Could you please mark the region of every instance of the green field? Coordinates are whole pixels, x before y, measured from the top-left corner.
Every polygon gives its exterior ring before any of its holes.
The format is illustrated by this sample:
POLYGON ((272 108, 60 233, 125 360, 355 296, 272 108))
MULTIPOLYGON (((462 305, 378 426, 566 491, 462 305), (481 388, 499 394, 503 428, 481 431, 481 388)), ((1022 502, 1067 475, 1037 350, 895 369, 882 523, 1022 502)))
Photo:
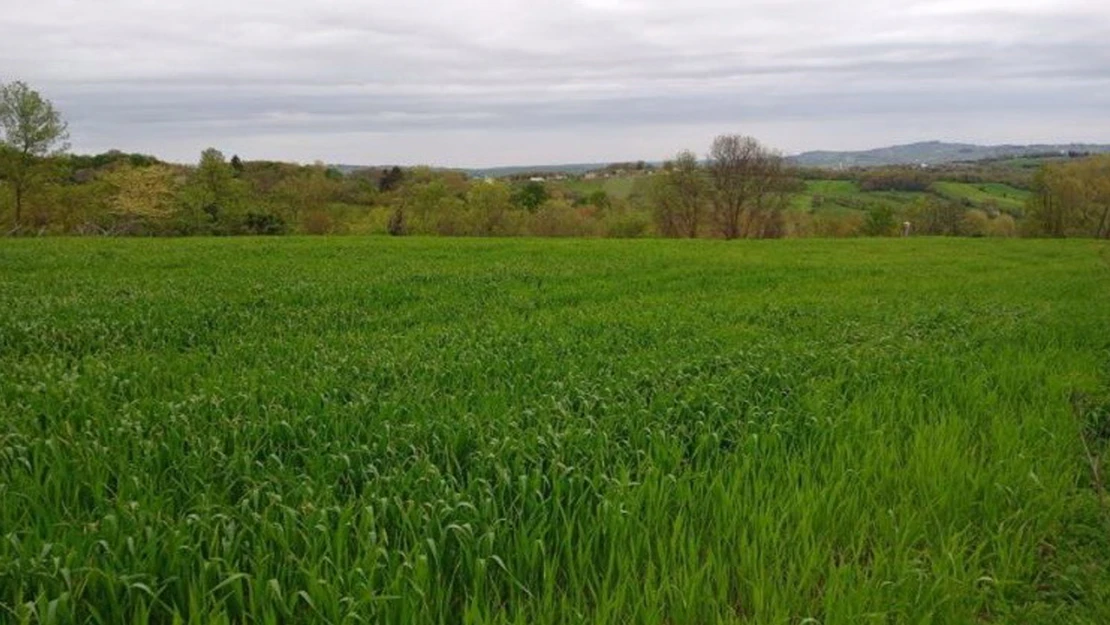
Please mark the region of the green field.
MULTIPOLYGON (((892 209, 898 214, 922 199, 944 200, 962 203, 971 208, 1002 211, 1021 216, 1031 192, 1001 183, 969 183, 946 181, 935 182, 928 191, 913 192, 895 191, 862 191, 855 180, 805 180, 805 190, 792 195, 790 208, 806 211, 865 211, 884 206, 892 209)), ((600 189, 613 199, 626 200, 632 196, 637 181, 645 177, 617 176, 610 178, 589 180, 574 179, 553 183, 558 187, 585 197, 600 189)))
POLYGON ((602 190, 611 198, 625 200, 631 196, 637 181, 641 178, 646 178, 646 176, 615 176, 608 178, 600 178, 589 180, 583 178, 571 179, 557 183, 556 185, 583 196, 587 196, 591 193, 602 190))
POLYGON ((941 181, 933 184, 927 192, 883 191, 862 191, 854 180, 806 180, 805 191, 794 195, 791 202, 791 208, 809 211, 848 209, 862 211, 883 206, 889 207, 897 213, 924 199, 945 200, 966 204, 968 208, 995 209, 1021 215, 1031 192, 1000 183, 968 183, 941 181))
POLYGON ((1110 505, 1100 502, 1110 435, 1110 247, 1087 241, 910 239, 755 241, 661 241, 292 238, 284 239, 6 240, 0 254, 0 623, 806 623, 1110 623, 1110 505))
POLYGON ((812 195, 820 195, 830 197, 853 195, 860 193, 859 186, 857 182, 849 180, 807 180, 805 183, 805 192, 812 195))
MULTIPOLYGON (((857 182, 849 180, 806 180, 804 192, 794 194, 791 199, 791 208, 807 210, 824 208, 858 208, 880 204, 897 206, 927 194, 921 193, 874 192, 862 192, 857 182), (814 206, 813 199, 816 195, 823 199, 821 206, 814 206)), ((614 199, 627 200, 632 194, 638 180, 647 180, 646 176, 615 176, 610 178, 588 180, 582 179, 573 179, 557 183, 558 186, 584 197, 595 191, 601 190, 614 199)))
POLYGON ((936 182, 934 186, 935 192, 942 197, 962 201, 966 201, 975 206, 980 207, 992 205, 1000 209, 1020 214, 1024 209, 1031 192, 999 183, 985 183, 975 184, 951 182, 936 182))

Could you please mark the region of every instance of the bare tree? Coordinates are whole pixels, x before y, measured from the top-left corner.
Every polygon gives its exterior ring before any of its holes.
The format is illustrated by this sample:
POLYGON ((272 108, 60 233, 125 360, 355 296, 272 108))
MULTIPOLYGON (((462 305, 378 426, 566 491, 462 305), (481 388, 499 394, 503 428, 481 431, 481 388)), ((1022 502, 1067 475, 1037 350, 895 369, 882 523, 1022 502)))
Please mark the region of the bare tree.
POLYGON ((757 153, 754 170, 751 175, 752 189, 750 206, 746 212, 742 236, 761 238, 781 238, 784 234, 785 229, 783 213, 788 204, 791 177, 784 160, 779 154, 761 147, 757 153))
POLYGON ((34 183, 37 160, 68 148, 67 124, 51 103, 23 82, 18 81, 0 86, 0 129, 3 133, 2 143, 6 153, 3 159, 5 177, 13 188, 15 199, 15 226, 19 228, 25 194, 34 183))
POLYGON ((719 232, 726 239, 746 237, 774 237, 782 235, 782 211, 785 207, 790 177, 781 155, 763 146, 754 138, 737 135, 722 135, 715 139, 710 149, 709 170, 713 191, 713 217, 719 232))

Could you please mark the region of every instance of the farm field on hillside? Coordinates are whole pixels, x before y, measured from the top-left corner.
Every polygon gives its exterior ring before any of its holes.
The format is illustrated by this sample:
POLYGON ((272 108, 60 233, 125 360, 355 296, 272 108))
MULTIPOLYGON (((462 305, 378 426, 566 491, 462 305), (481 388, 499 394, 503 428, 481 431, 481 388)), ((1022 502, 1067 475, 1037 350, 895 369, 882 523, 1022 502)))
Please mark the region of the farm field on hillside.
POLYGON ((647 176, 615 176, 615 177, 592 179, 574 179, 561 182, 557 185, 584 196, 597 191, 603 191, 613 199, 627 200, 631 195, 637 182, 641 180, 647 182, 647 176))
POLYGON ((885 206, 899 213, 916 203, 926 199, 955 201, 972 208, 1000 210, 1021 215, 1031 192, 1000 183, 966 183, 942 181, 934 183, 928 191, 862 191, 856 182, 845 180, 806 180, 805 191, 794 195, 791 204, 791 208, 816 211, 848 209, 862 211, 885 206))
MULTIPOLYGON (((804 190, 793 194, 790 203, 791 209, 817 212, 850 210, 863 212, 880 207, 888 207, 900 214, 917 202, 928 199, 958 202, 970 208, 997 210, 1019 215, 1024 212, 1030 192, 1001 183, 968 183, 945 181, 935 182, 928 191, 863 191, 855 180, 805 180, 804 190)), ((600 189, 613 199, 626 200, 631 197, 638 182, 646 187, 649 180, 646 176, 619 176, 592 180, 574 179, 552 183, 554 188, 566 190, 585 198, 600 189)))
POLYGON ((1002 209, 1020 214, 1024 209, 1031 192, 998 183, 988 183, 974 184, 951 182, 936 182, 934 186, 938 194, 944 197, 968 202, 976 206, 984 206, 993 205, 997 208, 1002 209))
POLYGON ((0 252, 0 622, 23 623, 1095 623, 1110 622, 1110 523, 1092 467, 1106 474, 1110 431, 1110 246, 1087 241, 913 239, 746 241, 292 238, 281 239, 8 240, 0 252))

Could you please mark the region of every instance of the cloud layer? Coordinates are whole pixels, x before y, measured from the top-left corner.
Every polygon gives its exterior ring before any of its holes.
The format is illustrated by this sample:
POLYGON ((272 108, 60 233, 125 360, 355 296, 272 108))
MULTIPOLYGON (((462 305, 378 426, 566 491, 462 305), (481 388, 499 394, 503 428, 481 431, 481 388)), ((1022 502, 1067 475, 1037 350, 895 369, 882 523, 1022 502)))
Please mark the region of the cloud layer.
POLYGON ((933 0, 816 2, 812 0, 735 2, 722 0, 480 0, 391 2, 260 0, 247 1, 37 0, 0 20, 0 79, 26 79, 54 100, 70 119, 75 148, 90 151, 116 147, 190 161, 209 144, 247 157, 338 162, 472 165, 661 158, 683 147, 702 149, 717 132, 745 132, 785 150, 858 148, 909 140, 942 139, 990 142, 1110 141, 1110 5, 1102 0, 933 0))

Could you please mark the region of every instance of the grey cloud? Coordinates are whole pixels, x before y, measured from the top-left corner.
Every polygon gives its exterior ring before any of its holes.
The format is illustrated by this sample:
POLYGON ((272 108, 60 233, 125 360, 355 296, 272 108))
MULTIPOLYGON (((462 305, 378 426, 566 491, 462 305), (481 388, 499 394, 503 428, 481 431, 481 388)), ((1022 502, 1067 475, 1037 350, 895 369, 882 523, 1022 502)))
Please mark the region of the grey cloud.
POLYGON ((713 131, 765 131, 765 139, 786 149, 867 147, 861 141, 889 142, 910 138, 904 128, 949 139, 1013 141, 1110 138, 1110 122, 1096 115, 1110 101, 1110 9, 1103 1, 995 0, 878 2, 869 0, 765 2, 630 0, 478 0, 449 3, 415 0, 407 6, 339 0, 324 4, 290 0, 178 3, 113 0, 95 4, 42 0, 0 23, 0 79, 23 77, 54 98, 70 118, 76 149, 145 149, 173 159, 192 160, 204 145, 247 144, 258 157, 356 162, 465 160, 465 164, 505 163, 511 157, 534 162, 663 156, 701 140, 713 131), (469 156, 460 137, 478 138, 485 149, 469 156), (989 123, 968 126, 969 117, 993 115, 989 123), (973 137, 938 136, 957 127, 973 137), (1074 137, 1079 119, 1089 136, 1074 137), (675 145, 687 131, 692 142, 675 145), (1060 136, 1045 137, 1056 126, 1060 136))

